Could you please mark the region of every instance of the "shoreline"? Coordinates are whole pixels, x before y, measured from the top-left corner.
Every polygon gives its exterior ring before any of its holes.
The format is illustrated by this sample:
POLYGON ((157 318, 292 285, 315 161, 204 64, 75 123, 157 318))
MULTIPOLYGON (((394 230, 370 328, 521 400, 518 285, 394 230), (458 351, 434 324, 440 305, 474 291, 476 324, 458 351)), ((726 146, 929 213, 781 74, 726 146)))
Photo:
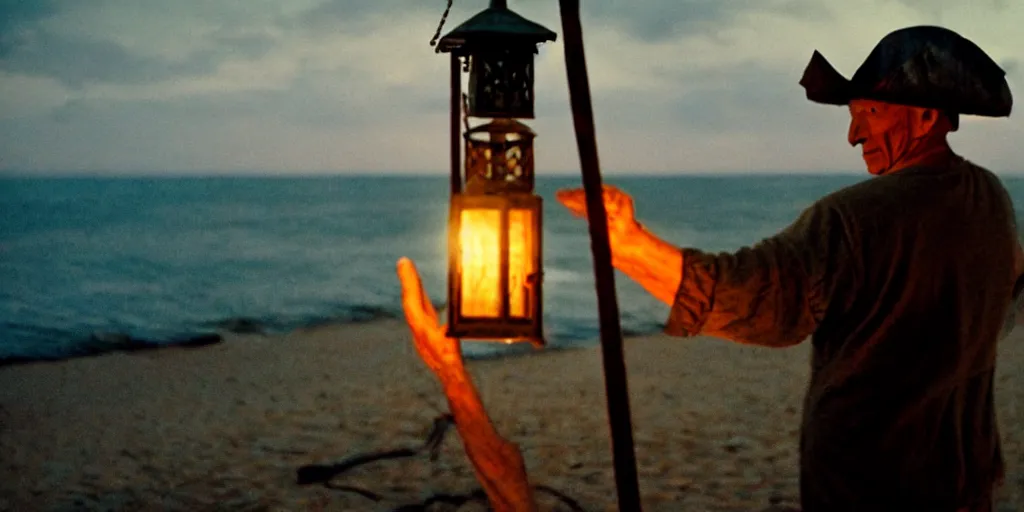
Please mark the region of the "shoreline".
MULTIPOLYGON (((396 320, 310 328, 276 336, 234 335, 202 349, 140 351, 0 368, 0 510, 390 510, 440 494, 465 495, 478 487, 455 430, 451 428, 435 462, 425 455, 377 462, 351 470, 332 483, 368 490, 380 497, 379 503, 355 492, 296 484, 296 470, 309 464, 333 464, 365 453, 421 446, 435 418, 447 409, 439 385, 417 356, 405 322, 396 320)), ((637 463, 645 511, 760 511, 774 502, 794 506, 798 495, 797 449, 801 404, 808 374, 809 343, 777 350, 736 345, 709 338, 684 339, 652 335, 625 338, 637 463)), ((499 433, 520 446, 533 484, 549 486, 579 502, 585 510, 613 510, 615 496, 600 350, 593 347, 528 352, 533 356, 467 360, 467 366, 499 433)), ((1001 343, 996 394, 1007 472, 996 512, 1024 509, 1024 406, 1024 333, 1017 331, 1001 343)), ((570 510, 549 496, 538 494, 542 510, 570 510)))
MULTIPOLYGON (((86 358, 101 357, 105 355, 123 353, 137 353, 178 349, 195 350, 227 342, 243 342, 248 338, 283 338, 315 332, 320 329, 343 329, 347 327, 378 323, 387 324, 397 322, 404 324, 404 319, 395 315, 381 315, 368 320, 335 320, 317 321, 287 329, 270 328, 259 330, 251 324, 241 324, 238 328, 199 330, 163 341, 155 341, 122 333, 94 333, 88 339, 88 343, 84 343, 85 351, 64 355, 20 356, 0 357, 0 370, 7 367, 56 362, 86 358)), ((482 347, 499 343, 466 341, 472 347, 468 352, 464 351, 464 358, 468 361, 514 358, 525 356, 541 355, 546 352, 587 349, 599 345, 599 338, 565 339, 539 350, 528 350, 517 348, 489 352, 482 347)), ((653 335, 659 333, 660 329, 647 332, 637 331, 624 332, 624 338, 653 335)))

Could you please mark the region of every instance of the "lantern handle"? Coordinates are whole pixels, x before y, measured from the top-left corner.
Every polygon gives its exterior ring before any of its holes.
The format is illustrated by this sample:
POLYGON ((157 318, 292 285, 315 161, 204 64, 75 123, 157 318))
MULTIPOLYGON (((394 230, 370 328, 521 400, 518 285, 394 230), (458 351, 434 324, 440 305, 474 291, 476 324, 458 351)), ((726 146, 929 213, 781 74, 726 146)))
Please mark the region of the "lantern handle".
POLYGON ((441 16, 438 26, 434 34, 429 43, 430 46, 435 47, 435 53, 440 53, 440 48, 436 45, 439 39, 444 25, 449 14, 453 4, 453 0, 447 0, 447 5, 441 16))

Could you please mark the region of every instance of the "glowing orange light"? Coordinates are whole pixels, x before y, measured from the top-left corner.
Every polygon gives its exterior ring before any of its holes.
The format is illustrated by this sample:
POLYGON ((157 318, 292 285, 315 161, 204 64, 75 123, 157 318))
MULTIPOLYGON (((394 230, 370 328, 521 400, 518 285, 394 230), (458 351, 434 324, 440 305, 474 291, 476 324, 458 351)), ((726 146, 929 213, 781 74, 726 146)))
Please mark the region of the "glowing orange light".
POLYGON ((510 313, 512 317, 524 318, 530 316, 530 282, 537 270, 533 264, 533 237, 531 233, 533 226, 532 211, 524 209, 511 209, 509 213, 509 252, 508 256, 509 266, 508 289, 510 313))
POLYGON ((479 209, 468 209, 461 212, 459 239, 462 276, 461 283, 462 294, 461 315, 468 317, 486 317, 497 318, 501 315, 500 274, 499 266, 501 245, 500 230, 501 210, 479 209))
POLYGON ((501 211, 490 209, 468 209, 461 212, 459 233, 462 299, 460 311, 464 317, 491 318, 500 318, 503 299, 507 297, 510 317, 527 318, 530 314, 530 284, 536 271, 533 260, 533 216, 531 211, 526 209, 513 209, 508 212, 508 285, 503 298, 501 272, 501 211))

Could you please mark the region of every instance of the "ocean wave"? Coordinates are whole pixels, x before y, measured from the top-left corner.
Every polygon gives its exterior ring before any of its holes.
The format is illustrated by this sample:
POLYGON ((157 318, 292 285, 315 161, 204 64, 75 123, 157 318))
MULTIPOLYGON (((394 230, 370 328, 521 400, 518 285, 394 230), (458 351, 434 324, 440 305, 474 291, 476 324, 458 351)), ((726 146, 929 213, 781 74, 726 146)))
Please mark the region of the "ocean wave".
MULTIPOLYGON (((51 343, 44 345, 36 344, 30 349, 19 350, 15 349, 0 353, 0 367, 25 363, 60 360, 119 352, 128 352, 172 348, 198 348, 220 343, 223 339, 219 333, 195 333, 164 340, 154 340, 142 338, 121 332, 112 332, 98 331, 83 337, 65 337, 61 339, 48 338, 51 343)), ((53 333, 53 330, 45 327, 35 327, 20 325, 22 330, 32 331, 35 336, 42 337, 45 332, 53 333)), ((4 324, 4 331, 8 330, 11 324, 4 324)))
MULTIPOLYGON (((232 316, 180 327, 174 330, 146 328, 115 330, 96 329, 86 325, 80 325, 72 328, 37 325, 21 322, 0 322, 0 366, 41 361, 50 361, 120 352, 132 352, 176 347, 197 348, 223 342, 223 334, 260 335, 275 335, 328 325, 360 324, 404 318, 399 304, 392 307, 377 304, 350 304, 336 307, 322 314, 294 315, 232 316)), ((600 338, 599 323, 596 318, 563 317, 545 318, 544 336, 548 346, 543 350, 560 350, 594 345, 600 338)), ((506 344, 468 340, 462 344, 466 359, 483 359, 512 356, 535 352, 528 344, 506 344)), ((624 311, 621 321, 622 336, 635 336, 657 333, 663 329, 663 324, 624 311)), ((434 304, 441 322, 446 320, 445 304, 434 304)))
POLYGON ((203 322, 186 322, 174 329, 156 328, 148 325, 112 330, 85 324, 60 327, 24 322, 0 322, 0 366, 36 361, 48 361, 118 352, 125 352, 172 347, 198 347, 220 342, 224 333, 243 334, 278 334, 328 324, 357 324, 397 318, 401 308, 369 304, 334 306, 321 314, 292 315, 234 316, 203 322))
POLYGON ((283 314, 258 317, 240 316, 228 317, 203 323, 206 326, 224 332, 239 334, 277 334, 303 328, 314 327, 329 324, 356 324, 398 318, 400 314, 398 308, 372 304, 353 304, 333 307, 329 310, 318 314, 292 315, 283 314))

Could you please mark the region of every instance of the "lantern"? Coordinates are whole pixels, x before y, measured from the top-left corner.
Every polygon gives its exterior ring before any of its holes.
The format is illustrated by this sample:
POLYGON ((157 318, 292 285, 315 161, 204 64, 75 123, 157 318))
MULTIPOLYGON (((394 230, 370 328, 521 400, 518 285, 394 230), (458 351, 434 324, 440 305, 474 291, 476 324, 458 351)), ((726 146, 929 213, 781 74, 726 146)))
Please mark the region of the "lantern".
POLYGON ((555 40, 555 33, 509 10, 504 0, 492 0, 491 5, 438 40, 438 51, 451 53, 452 79, 452 191, 449 222, 449 270, 448 335, 452 337, 507 342, 527 341, 543 347, 542 324, 541 198, 534 193, 534 132, 515 118, 534 118, 533 59, 539 43, 555 40), (465 59, 469 75, 465 112, 467 129, 463 135, 460 124, 461 59, 465 59), (492 118, 469 130, 468 117, 492 118), (464 143, 466 157, 460 162, 459 153, 464 143))

